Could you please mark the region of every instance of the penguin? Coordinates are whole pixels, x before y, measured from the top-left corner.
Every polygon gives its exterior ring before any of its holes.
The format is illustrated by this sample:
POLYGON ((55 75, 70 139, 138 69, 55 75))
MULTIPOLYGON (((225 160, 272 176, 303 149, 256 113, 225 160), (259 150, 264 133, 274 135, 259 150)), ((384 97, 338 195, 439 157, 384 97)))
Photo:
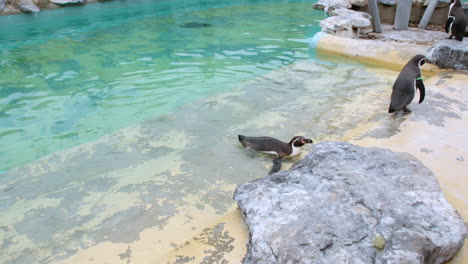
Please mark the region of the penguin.
POLYGON ((179 25, 179 27, 188 28, 197 28, 210 27, 213 25, 206 23, 192 22, 188 22, 186 23, 185 23, 181 25, 179 25))
POLYGON ((452 37, 460 41, 463 41, 464 33, 465 35, 466 23, 466 17, 463 10, 460 0, 451 0, 451 3, 449 11, 447 20, 445 25, 445 29, 446 33, 450 33, 448 39, 452 39, 452 37))
POLYGON ((284 157, 291 157, 297 155, 301 153, 301 147, 309 143, 309 144, 313 143, 313 139, 307 139, 302 136, 295 136, 287 143, 272 137, 251 137, 242 135, 238 135, 238 138, 241 144, 248 149, 252 149, 258 151, 270 154, 276 155, 276 158, 273 159, 273 166, 270 174, 277 172, 281 169, 282 159, 284 157))
POLYGON ((419 89, 420 95, 419 103, 422 103, 425 97, 425 87, 421 77, 421 66, 428 60, 422 55, 416 55, 407 63, 401 71, 396 80, 394 84, 392 89, 390 107, 389 105, 388 113, 392 113, 398 111, 403 110, 403 114, 407 114, 413 112, 406 107, 411 103, 414 97, 415 97, 416 89, 419 89))

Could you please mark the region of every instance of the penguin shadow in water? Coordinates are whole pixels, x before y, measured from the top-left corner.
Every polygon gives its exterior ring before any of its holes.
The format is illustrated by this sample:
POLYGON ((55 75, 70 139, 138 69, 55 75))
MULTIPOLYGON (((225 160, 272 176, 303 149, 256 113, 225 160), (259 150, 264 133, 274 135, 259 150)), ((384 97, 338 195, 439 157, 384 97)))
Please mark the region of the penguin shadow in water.
POLYGON ((408 107, 414 99, 417 89, 419 89, 420 94, 419 103, 423 103, 425 96, 425 88, 421 74, 421 66, 427 62, 427 58, 422 55, 417 55, 410 59, 407 63, 403 68, 397 78, 392 88, 391 99, 390 104, 388 109, 388 113, 396 113, 395 115, 401 112, 405 115, 412 112, 408 107))
POLYGON ((246 148, 253 151, 257 151, 265 153, 272 154, 276 156, 273 160, 273 165, 271 171, 268 173, 270 174, 278 172, 281 168, 282 164, 282 159, 285 157, 290 157, 295 156, 300 154, 303 146, 307 144, 313 144, 313 139, 307 139, 302 136, 295 136, 288 142, 284 142, 275 138, 263 136, 259 137, 253 137, 241 135, 238 135, 239 142, 246 148))
POLYGON ((196 22, 187 22, 178 26, 184 28, 189 28, 193 29, 202 28, 211 27, 212 25, 212 24, 196 22))

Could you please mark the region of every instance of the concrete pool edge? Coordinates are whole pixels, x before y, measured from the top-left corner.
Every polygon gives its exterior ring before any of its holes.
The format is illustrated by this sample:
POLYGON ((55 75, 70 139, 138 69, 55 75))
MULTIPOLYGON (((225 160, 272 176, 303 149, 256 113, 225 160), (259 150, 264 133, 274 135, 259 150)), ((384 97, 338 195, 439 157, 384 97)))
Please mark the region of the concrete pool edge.
MULTIPOLYGON (((319 32, 312 38, 309 44, 310 48, 314 49, 319 53, 343 56, 352 58, 359 61, 383 68, 386 68, 399 71, 406 64, 409 59, 418 54, 425 54, 427 50, 430 46, 407 43, 400 43, 377 40, 363 39, 352 39, 334 36, 323 32, 319 32)), ((423 69, 423 74, 431 76, 442 70, 436 66, 431 64, 425 66, 423 69)))

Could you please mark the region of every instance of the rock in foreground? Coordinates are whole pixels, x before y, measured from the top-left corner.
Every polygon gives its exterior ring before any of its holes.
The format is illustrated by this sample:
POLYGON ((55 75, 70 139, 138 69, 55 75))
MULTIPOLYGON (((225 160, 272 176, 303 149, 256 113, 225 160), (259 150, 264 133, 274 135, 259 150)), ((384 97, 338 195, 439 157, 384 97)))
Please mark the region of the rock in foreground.
POLYGON ((466 235, 466 229, 462 220, 456 211, 447 203, 434 174, 419 161, 409 154, 392 152, 388 150, 377 148, 364 148, 341 142, 325 142, 316 145, 311 153, 288 171, 284 171, 238 186, 234 196, 243 213, 251 235, 249 248, 243 263, 442 263, 452 258, 462 246, 466 235))

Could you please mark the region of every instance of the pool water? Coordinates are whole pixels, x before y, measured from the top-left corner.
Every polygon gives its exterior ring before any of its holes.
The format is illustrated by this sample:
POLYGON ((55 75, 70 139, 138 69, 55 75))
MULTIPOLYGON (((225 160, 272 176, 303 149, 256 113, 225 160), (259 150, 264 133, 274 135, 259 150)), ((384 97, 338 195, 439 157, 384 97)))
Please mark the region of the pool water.
MULTIPOLYGON (((0 175, 0 257, 4 263, 158 263, 169 252, 179 247, 236 207, 231 195, 237 185, 266 175, 272 164, 271 156, 250 153, 240 146, 236 135, 271 136, 287 141, 295 135, 303 135, 316 141, 341 140, 362 122, 381 120, 388 115, 385 111, 391 85, 397 73, 389 70, 379 70, 328 56, 316 58, 307 41, 319 30, 318 22, 324 13, 312 9, 312 3, 305 1, 116 1, 43 12, 35 16, 13 16, 0 18, 1 50, 0 95, 0 168, 7 171, 0 175), (180 27, 189 22, 212 25, 195 28, 180 27)), ((300 159, 300 157, 283 161, 283 170, 300 159)))
POLYGON ((174 110, 180 106, 219 92, 228 91, 239 83, 309 56, 306 40, 319 30, 317 21, 323 17, 323 13, 312 9, 310 1, 286 1, 278 4, 272 1, 209 1, 120 1, 49 11, 32 16, 9 16, 0 18, 0 66, 0 170, 8 170, 52 153, 96 139, 113 131, 174 110), (209 24, 199 28, 182 27, 189 22, 209 24))

